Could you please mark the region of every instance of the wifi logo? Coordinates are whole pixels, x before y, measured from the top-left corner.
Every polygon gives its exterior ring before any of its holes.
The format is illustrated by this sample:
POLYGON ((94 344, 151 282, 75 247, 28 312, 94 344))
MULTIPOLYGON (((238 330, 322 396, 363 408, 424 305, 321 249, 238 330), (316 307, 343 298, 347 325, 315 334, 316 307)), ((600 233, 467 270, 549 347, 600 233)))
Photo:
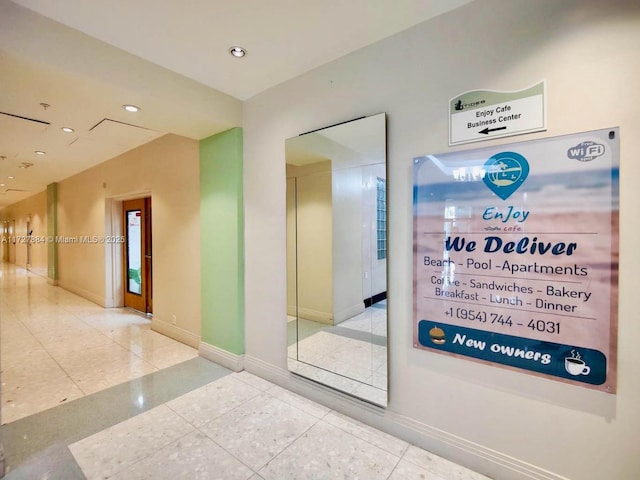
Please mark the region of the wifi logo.
POLYGON ((591 141, 586 141, 568 149, 567 154, 569 158, 577 160, 583 162, 591 161, 600 156, 604 155, 606 150, 604 145, 591 141))

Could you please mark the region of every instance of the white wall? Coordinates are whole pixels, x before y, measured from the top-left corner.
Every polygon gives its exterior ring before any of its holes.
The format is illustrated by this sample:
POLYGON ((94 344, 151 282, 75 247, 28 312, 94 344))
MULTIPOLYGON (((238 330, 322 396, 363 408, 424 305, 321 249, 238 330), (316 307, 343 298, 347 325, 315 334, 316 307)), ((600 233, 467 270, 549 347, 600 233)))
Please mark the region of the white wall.
POLYGON ((332 244, 333 256, 332 273, 334 312, 334 324, 337 324, 364 311, 363 295, 362 248, 362 231, 363 213, 362 190, 362 167, 332 169, 332 211, 333 231, 332 244))
MULTIPOLYGON (((152 197, 153 328, 176 339, 195 347, 199 344, 201 328, 200 301, 199 145, 198 141, 175 135, 166 135, 58 183, 58 237, 105 236, 107 223, 119 223, 109 217, 112 203, 127 198, 152 197), (172 315, 176 315, 176 325, 171 324, 172 315)), ((110 246, 99 244, 59 244, 59 282, 60 286, 104 306, 111 303, 109 283, 110 246)))
POLYGON ((635 1, 565 0, 478 0, 457 10, 291 80, 247 101, 244 107, 246 242, 246 368, 404 437, 445 456, 500 478, 574 479, 579 480, 625 479, 640 478, 640 347, 640 329, 636 304, 640 250, 636 249, 640 194, 635 182, 640 176, 640 163, 636 159, 640 146, 640 87, 640 5, 635 1), (500 144, 616 126, 621 128, 619 319, 619 389, 615 396, 463 360, 412 348, 412 157, 448 151, 447 99, 470 89, 518 90, 542 80, 547 80, 548 131, 494 142, 500 144), (307 385, 286 373, 285 161, 284 140, 302 132, 360 116, 382 112, 388 113, 389 188, 389 408, 381 414, 307 385))
POLYGON ((287 314, 293 316, 297 316, 296 269, 296 250, 295 246, 296 240, 296 217, 295 200, 296 178, 287 174, 286 193, 286 253, 287 277, 287 314))
POLYGON ((332 169, 331 161, 323 161, 300 167, 287 164, 287 315, 296 315, 296 295, 298 302, 298 314, 303 318, 333 325, 339 323, 364 311, 364 299, 386 290, 386 263, 378 260, 372 242, 372 224, 375 243, 376 201, 375 173, 371 180, 372 171, 384 177, 384 165, 332 169), (370 186, 366 187, 365 176, 370 186), (299 285, 296 293, 296 279, 299 285))
MULTIPOLYGON (((294 270, 288 280, 297 281, 298 314, 302 318, 328 324, 333 324, 334 303, 332 285, 332 194, 331 161, 323 161, 301 167, 289 166, 288 174, 291 179, 295 177, 296 181, 293 185, 296 189, 294 204, 287 207, 296 209, 295 217, 296 225, 293 234, 294 242, 287 244, 289 249, 294 249, 296 253, 292 252, 288 266, 295 266, 297 274, 294 270)), ((295 315, 295 306, 293 312, 289 310, 290 314, 295 315)))

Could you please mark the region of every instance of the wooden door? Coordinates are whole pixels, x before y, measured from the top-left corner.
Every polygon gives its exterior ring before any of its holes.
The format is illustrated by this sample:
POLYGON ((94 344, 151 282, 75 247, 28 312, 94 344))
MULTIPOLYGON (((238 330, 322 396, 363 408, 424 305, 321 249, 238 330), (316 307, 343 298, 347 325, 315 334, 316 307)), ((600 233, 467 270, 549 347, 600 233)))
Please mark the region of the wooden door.
POLYGON ((141 198, 123 202, 123 214, 125 239, 123 261, 124 259, 124 305, 144 313, 152 313, 151 276, 151 223, 150 198, 141 198))

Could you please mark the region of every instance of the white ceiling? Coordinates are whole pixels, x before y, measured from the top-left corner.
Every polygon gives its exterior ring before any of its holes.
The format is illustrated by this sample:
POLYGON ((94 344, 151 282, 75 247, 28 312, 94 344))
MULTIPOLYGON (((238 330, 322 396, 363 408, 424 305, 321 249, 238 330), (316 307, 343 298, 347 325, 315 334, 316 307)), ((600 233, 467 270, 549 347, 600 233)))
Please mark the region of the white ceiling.
POLYGON ((199 139, 241 124, 242 100, 330 61, 472 1, 466 0, 245 0, 237 3, 219 0, 0 0, 0 113, 0 134, 0 163, 0 208, 45 189, 48 183, 61 180, 168 132, 199 139), (241 60, 229 56, 228 49, 235 44, 246 48, 249 54, 241 60), (129 114, 120 107, 130 102, 143 108, 138 114, 129 114), (63 125, 76 129, 69 135, 60 131, 63 125), (34 164, 26 170, 17 167, 25 162, 34 164), (47 151, 46 156, 36 156, 34 150, 47 151), (46 110, 40 104, 50 104, 46 110))
POLYGON ((285 143, 285 156, 288 164, 299 166, 309 165, 318 162, 331 160, 331 171, 359 166, 377 164, 384 164, 386 151, 386 138, 385 134, 386 122, 385 113, 375 115, 350 121, 287 139, 285 143))

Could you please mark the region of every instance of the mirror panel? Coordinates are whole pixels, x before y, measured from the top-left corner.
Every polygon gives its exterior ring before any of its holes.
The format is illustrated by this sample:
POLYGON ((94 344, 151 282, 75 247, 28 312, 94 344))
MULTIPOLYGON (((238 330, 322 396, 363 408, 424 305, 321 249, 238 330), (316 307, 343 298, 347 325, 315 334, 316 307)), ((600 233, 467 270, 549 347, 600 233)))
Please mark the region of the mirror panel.
POLYGON ((288 365, 292 372, 377 405, 387 406, 387 335, 386 126, 385 113, 355 120, 305 134, 286 140, 287 184, 287 247, 288 365))

